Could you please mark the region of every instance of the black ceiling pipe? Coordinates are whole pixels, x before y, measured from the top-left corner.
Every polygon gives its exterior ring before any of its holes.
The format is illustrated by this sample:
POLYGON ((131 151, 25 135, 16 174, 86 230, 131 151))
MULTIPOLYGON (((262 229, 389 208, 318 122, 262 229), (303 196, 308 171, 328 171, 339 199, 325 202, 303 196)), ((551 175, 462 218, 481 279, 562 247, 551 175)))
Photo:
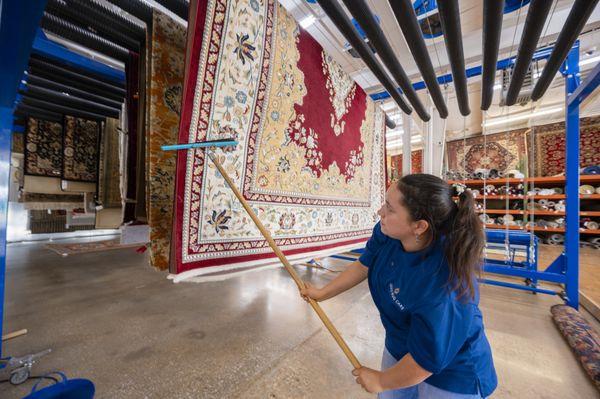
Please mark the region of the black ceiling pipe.
POLYGON ((491 105, 493 97, 496 71, 504 11, 505 0, 484 0, 483 9, 483 55, 481 97, 481 110, 488 110, 491 105))
POLYGON ((28 75, 32 75, 56 82, 68 86, 75 87, 80 90, 91 92, 108 99, 121 103, 124 101, 124 96, 120 94, 103 90, 95 86, 87 84, 78 79, 71 76, 55 74, 51 71, 30 65, 28 75))
POLYGON ((60 105, 69 106, 80 109, 89 111, 114 118, 118 118, 120 113, 120 109, 110 107, 78 97, 50 89, 45 88, 30 84, 28 84, 18 92, 26 96, 52 102, 60 105))
POLYGON ((467 80, 466 75, 462 38, 460 18, 460 12, 458 0, 442 0, 437 3, 441 23, 444 34, 444 39, 451 68, 459 109, 462 115, 466 116, 470 114, 470 110, 468 98, 467 80))
MULTIPOLYGON (((43 67, 54 66, 58 67, 64 70, 73 72, 77 74, 89 77, 96 81, 104 83, 111 87, 121 89, 125 94, 125 82, 124 75, 122 79, 115 77, 108 77, 108 76, 96 73, 92 70, 77 66, 77 65, 68 63, 68 62, 62 59, 52 58, 40 54, 32 53, 29 60, 30 65, 39 64, 43 67)), ((119 69, 115 68, 113 69, 117 70, 119 69)))
MULTIPOLYGON (((62 76, 66 77, 74 81, 83 83, 83 84, 92 88, 96 88, 104 92, 122 98, 127 94, 125 89, 99 80, 67 69, 39 59, 31 58, 29 63, 30 67, 37 71, 38 70, 48 72, 41 75, 46 78, 49 73, 51 79, 53 75, 62 76)), ((82 88, 79 85, 71 85, 80 88, 82 88)))
POLYGON ((15 110, 15 115, 19 115, 26 118, 30 117, 57 122, 62 122, 63 117, 62 114, 49 111, 45 109, 24 104, 20 103, 17 106, 15 110))
POLYGON ((123 10, 150 25, 152 19, 153 11, 152 7, 147 3, 142 0, 107 0, 111 3, 117 6, 123 10))
POLYGON ((533 90, 531 98, 535 101, 542 97, 548 88, 559 69, 561 64, 566 58, 575 41, 581 32, 598 2, 598 0, 576 0, 558 37, 553 50, 546 64, 540 77, 533 90))
POLYGON ((27 80, 27 84, 37 85, 36 86, 54 90, 59 92, 63 92, 72 95, 114 108, 120 109, 122 102, 115 101, 95 94, 66 85, 28 73, 27 80))
POLYGON ((395 129, 396 128, 396 124, 386 113, 385 115, 385 124, 387 128, 391 129, 395 129))
POLYGON ((145 40, 146 34, 146 29, 145 25, 131 19, 123 13, 118 12, 114 9, 96 0, 62 0, 67 2, 69 6, 79 9, 91 15, 99 21, 100 23, 112 26, 115 29, 122 32, 128 36, 133 37, 139 40, 145 40))
POLYGON ((107 24, 98 18, 95 14, 91 13, 86 9, 80 9, 69 4, 64 0, 47 0, 46 10, 57 17, 77 23, 97 34, 129 50, 139 52, 140 42, 136 39, 130 37, 118 30, 114 30, 114 24, 107 24))
POLYGON ((368 39, 375 49, 386 67, 399 86, 417 114, 423 121, 428 121, 430 116, 417 95, 410 80, 402 67, 398 61, 390 45, 369 7, 364 0, 342 0, 350 12, 365 32, 368 39))
POLYGON ((180 17, 186 21, 188 21, 189 7, 189 1, 185 0, 157 0, 157 2, 180 17))
POLYGON ((60 36, 78 43, 108 56, 124 62, 128 61, 129 52, 128 50, 97 35, 72 23, 45 11, 41 23, 41 27, 60 36))
POLYGON ((531 0, 526 19, 524 24, 524 28, 517 53, 517 57, 513 69, 510 83, 506 98, 506 104, 509 106, 516 104, 517 99, 529 67, 530 63, 552 5, 554 1, 542 0, 531 0))
POLYGON ((59 113, 65 115, 70 115, 87 119, 96 120, 100 120, 105 119, 105 116, 95 113, 83 110, 73 107, 64 106, 41 100, 29 97, 22 97, 22 103, 28 105, 48 110, 49 111, 59 113))
POLYGON ((397 1, 388 0, 393 11, 415 61, 427 86, 430 95, 436 107, 441 118, 445 119, 448 115, 448 110, 442 93, 437 80, 436 74, 431 61, 411 0, 395 0, 397 1))
POLYGON ((370 49, 362 39, 340 5, 336 0, 317 0, 324 11, 329 17, 345 38, 361 57, 361 58, 388 92, 398 105, 405 113, 410 114, 413 110, 404 100, 396 88, 397 87, 374 56, 370 49))

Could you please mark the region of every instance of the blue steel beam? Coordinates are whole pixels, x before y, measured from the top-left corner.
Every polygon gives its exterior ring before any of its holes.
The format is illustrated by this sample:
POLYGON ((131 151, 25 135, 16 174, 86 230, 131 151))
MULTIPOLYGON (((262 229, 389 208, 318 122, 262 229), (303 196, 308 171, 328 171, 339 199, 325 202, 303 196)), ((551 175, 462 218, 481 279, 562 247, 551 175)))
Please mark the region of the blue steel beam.
MULTIPOLYGON (((13 1, 0 1, 0 53, 2 57, 0 64, 0 80, 2 87, 0 91, 0 335, 3 327, 4 295, 6 260, 6 234, 8 199, 11 138, 13 123, 13 108, 18 86, 27 65, 36 30, 40 21, 46 4, 46 0, 13 1)), ((0 359, 2 356, 2 345, 0 341, 0 359)))
POLYGON ((43 56, 69 66, 89 72, 90 74, 105 78, 114 82, 123 84, 125 81, 125 72, 121 70, 111 67, 105 64, 91 59, 76 53, 59 44, 48 39, 41 29, 39 28, 33 44, 33 53, 43 56))
POLYGON ((544 289, 528 286, 512 283, 501 281, 485 279, 479 279, 480 283, 510 288, 522 290, 532 292, 541 293, 551 295, 558 295, 559 293, 555 291, 544 289))
POLYGON ((568 97, 567 104, 570 107, 579 106, 600 84, 600 63, 598 63, 582 84, 578 86, 576 90, 568 97))
POLYGON ((487 273, 491 273, 504 275, 516 277, 528 278, 538 280, 546 281, 554 283, 564 284, 567 280, 566 276, 563 274, 542 272, 530 270, 509 267, 507 266, 498 266, 487 263, 484 266, 484 271, 487 273))
POLYGON ((565 89, 566 116, 565 120, 566 136, 565 144, 566 184, 565 190, 566 198, 566 218, 564 252, 567 279, 566 284, 566 303, 578 310, 579 296, 579 213, 580 209, 579 190, 580 179, 579 170, 580 136, 579 105, 578 101, 569 102, 569 98, 578 88, 580 82, 579 73, 579 53, 578 48, 573 48, 569 53, 565 62, 567 75, 565 89))

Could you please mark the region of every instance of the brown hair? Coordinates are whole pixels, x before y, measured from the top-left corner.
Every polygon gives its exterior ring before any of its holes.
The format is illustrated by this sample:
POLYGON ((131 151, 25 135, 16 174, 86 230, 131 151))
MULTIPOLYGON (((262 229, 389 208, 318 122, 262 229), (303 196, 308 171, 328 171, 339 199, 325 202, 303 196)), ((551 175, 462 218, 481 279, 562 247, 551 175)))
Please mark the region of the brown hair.
POLYGON ((482 224, 475 212, 474 200, 470 190, 465 190, 459 197, 458 204, 453 201, 451 186, 441 179, 433 175, 427 174, 412 174, 403 177, 398 182, 397 186, 403 196, 402 204, 407 208, 413 221, 424 220, 428 222, 431 236, 431 244, 435 243, 441 236, 445 236, 445 254, 449 267, 449 277, 448 282, 450 289, 457 292, 459 298, 467 297, 475 298, 475 279, 481 267, 482 253, 485 244, 482 224))

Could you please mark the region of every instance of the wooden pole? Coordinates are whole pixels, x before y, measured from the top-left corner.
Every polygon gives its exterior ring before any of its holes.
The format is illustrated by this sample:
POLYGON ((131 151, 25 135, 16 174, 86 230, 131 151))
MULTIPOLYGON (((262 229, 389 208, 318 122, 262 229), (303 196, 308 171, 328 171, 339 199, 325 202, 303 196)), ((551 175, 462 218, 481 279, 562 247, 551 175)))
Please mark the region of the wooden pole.
POLYGON ((11 339, 24 335, 28 333, 28 330, 26 329, 22 329, 11 333, 6 334, 2 336, 2 341, 10 340, 11 339))
MULTIPOLYGON (((305 288, 305 285, 275 242, 268 231, 264 226, 232 181, 215 156, 209 150, 208 155, 233 192, 256 225, 273 250, 295 282, 299 289, 305 288)), ((350 362, 355 369, 360 368, 361 364, 352 352, 335 327, 317 302, 309 297, 309 303, 331 334, 350 362)))

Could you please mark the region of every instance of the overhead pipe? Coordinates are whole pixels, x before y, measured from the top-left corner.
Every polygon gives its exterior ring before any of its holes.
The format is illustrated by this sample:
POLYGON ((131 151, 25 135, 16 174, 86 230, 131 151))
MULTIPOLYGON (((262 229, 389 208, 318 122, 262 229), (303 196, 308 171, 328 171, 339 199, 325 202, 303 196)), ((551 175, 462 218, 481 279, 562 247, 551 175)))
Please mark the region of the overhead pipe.
POLYGON ((53 112, 59 113, 65 115, 70 115, 87 119, 96 120, 102 120, 106 118, 104 115, 102 115, 72 107, 64 106, 41 100, 29 97, 22 97, 22 103, 28 105, 44 109, 53 112))
POLYGON ((128 50, 97 35, 72 23, 45 11, 41 23, 41 27, 60 36, 71 40, 81 44, 89 48, 126 63, 129 54, 128 50))
POLYGON ((114 108, 120 109, 122 102, 112 100, 87 91, 78 89, 74 87, 55 82, 55 81, 43 78, 32 74, 28 74, 27 79, 27 84, 37 85, 36 86, 54 90, 72 95, 114 108))
POLYGON ((145 40, 146 36, 146 29, 145 25, 131 19, 124 13, 119 12, 103 3, 99 0, 62 0, 68 2, 69 6, 79 9, 91 15, 99 21, 100 23, 112 26, 116 30, 121 31, 128 36, 133 37, 139 40, 145 40))
POLYGON ((143 21, 148 25, 152 22, 153 9, 149 4, 142 0, 107 0, 111 3, 117 6, 128 13, 143 21))
POLYGON ((120 31, 114 29, 114 24, 108 24, 100 19, 95 14, 91 13, 86 9, 82 9, 68 4, 65 0, 47 0, 46 10, 52 14, 60 18, 78 23, 87 28, 91 28, 101 36, 117 44, 126 48, 131 51, 139 52, 140 42, 127 36, 120 31))
POLYGON ((451 68, 459 109, 462 115, 466 116, 470 114, 470 110, 468 98, 468 94, 462 38, 459 7, 458 0, 443 0, 438 2, 438 11, 444 36, 444 40, 451 68))
MULTIPOLYGON (((94 89, 98 89, 105 93, 110 94, 111 98, 116 97, 117 100, 124 98, 126 94, 126 91, 123 87, 114 85, 88 76, 51 63, 37 58, 30 58, 29 66, 34 71, 41 71, 40 76, 45 77, 49 76, 51 80, 55 74, 58 77, 66 77, 70 81, 79 82, 93 91, 94 89)), ((72 84, 74 86, 81 89, 81 85, 72 84)))
POLYGON ((396 124, 387 114, 383 114, 385 115, 385 124, 387 128, 391 129, 395 129, 396 128, 396 124))
POLYGON ((518 50, 515 64, 513 69, 510 83, 506 98, 506 104, 510 106, 515 104, 527 73, 531 60, 552 5, 554 1, 540 0, 531 0, 526 18, 522 35, 518 50))
POLYGON ((39 64, 44 67, 48 66, 50 67, 55 66, 61 69, 92 78, 93 80, 104 84, 113 89, 120 89, 124 94, 126 84, 125 79, 116 80, 100 73, 96 73, 94 69, 90 69, 82 67, 67 60, 63 60, 62 58, 52 58, 49 56, 42 54, 32 53, 29 62, 30 65, 39 64))
POLYGON ((21 103, 15 108, 15 115, 19 115, 26 118, 31 117, 38 119, 40 119, 57 122, 62 122, 63 117, 62 114, 49 111, 45 109, 21 103))
POLYGON ((157 2, 180 17, 186 21, 188 21, 189 7, 189 1, 185 0, 157 0, 157 2))
POLYGON ((68 75, 61 75, 53 73, 53 71, 42 69, 42 68, 30 65, 28 72, 29 75, 38 77, 68 86, 75 87, 80 90, 93 93, 116 102, 122 103, 124 100, 124 96, 114 92, 111 92, 100 89, 96 86, 90 85, 68 75))
POLYGON ((484 0, 483 9, 483 58, 482 69, 481 100, 481 110, 488 110, 491 105, 493 97, 498 56, 502 26, 504 11, 505 0, 484 0))
POLYGON ((598 0, 576 0, 569 14, 557 39, 550 57, 544 67, 543 71, 532 92, 532 100, 536 101, 542 97, 548 88, 563 62, 566 58, 575 41, 578 37, 598 2, 598 0))
POLYGON ((343 0, 345 5, 364 31, 369 41, 373 46, 386 67, 420 118, 425 121, 429 120, 430 116, 420 100, 412 86, 411 82, 394 53, 390 45, 369 7, 364 0, 343 0))
POLYGON ((427 86, 430 95, 436 107, 441 118, 445 119, 448 115, 448 110, 441 90, 438 83, 435 71, 430 58, 411 0, 388 0, 412 54, 427 86))
POLYGON ((412 109, 404 100, 402 96, 398 91, 395 84, 387 74, 379 62, 378 62, 369 48, 362 39, 340 5, 336 0, 317 0, 324 11, 329 17, 340 31, 345 38, 354 48, 368 67, 404 112, 408 114, 412 114, 412 109))
POLYGON ((120 113, 120 109, 109 107, 105 105, 96 103, 82 98, 45 88, 30 84, 28 84, 19 91, 24 97, 30 97, 52 102, 60 105, 69 106, 83 110, 88 110, 92 112, 114 118, 119 118, 120 113))

